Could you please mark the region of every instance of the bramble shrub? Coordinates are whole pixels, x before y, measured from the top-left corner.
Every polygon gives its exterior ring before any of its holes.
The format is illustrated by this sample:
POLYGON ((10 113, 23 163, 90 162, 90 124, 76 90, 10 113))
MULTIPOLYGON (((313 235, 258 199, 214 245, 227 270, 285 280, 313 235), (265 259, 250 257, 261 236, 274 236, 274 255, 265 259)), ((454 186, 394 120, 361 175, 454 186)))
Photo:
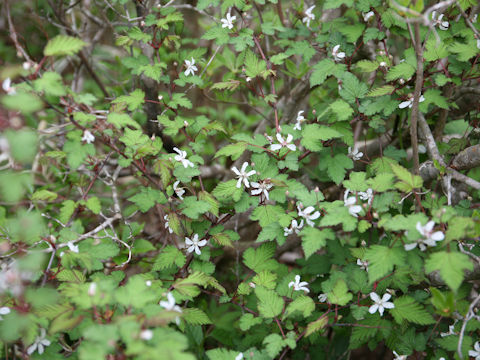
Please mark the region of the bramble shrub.
POLYGON ((211 359, 480 359, 480 247, 480 184, 479 87, 480 27, 476 17, 480 7, 476 1, 350 0, 297 1, 281 0, 79 0, 6 1, 2 2, 0 128, 0 354, 4 359, 211 359))

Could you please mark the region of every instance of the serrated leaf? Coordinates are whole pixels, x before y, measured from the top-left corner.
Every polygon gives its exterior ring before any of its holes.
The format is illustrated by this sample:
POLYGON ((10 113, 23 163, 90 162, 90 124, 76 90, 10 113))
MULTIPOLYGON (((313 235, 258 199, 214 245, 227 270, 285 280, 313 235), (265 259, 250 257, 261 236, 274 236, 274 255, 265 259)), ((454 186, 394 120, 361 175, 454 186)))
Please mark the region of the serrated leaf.
POLYGON ((302 130, 302 137, 301 144, 309 150, 314 151, 319 151, 323 148, 322 141, 329 140, 335 138, 343 137, 343 134, 332 128, 322 125, 314 124, 310 124, 305 126, 302 130))
POLYGON ((83 40, 73 37, 65 35, 59 35, 49 40, 44 50, 44 55, 47 56, 73 55, 82 49, 86 44, 83 40))
POLYGON ((320 61, 313 67, 313 71, 310 77, 310 87, 323 84, 327 77, 334 74, 336 70, 336 63, 332 60, 327 58, 320 61))
POLYGON ((305 254, 305 258, 307 259, 313 254, 320 249, 326 245, 327 240, 332 240, 336 237, 332 229, 328 228, 320 230, 316 228, 312 227, 306 227, 301 231, 300 235, 302 239, 302 248, 305 254))
POLYGON ((183 266, 186 262, 186 258, 184 254, 179 250, 175 246, 168 245, 164 248, 163 248, 155 260, 152 270, 155 271, 162 270, 175 265, 179 268, 183 266))
POLYGON ((308 324, 307 329, 305 335, 307 337, 316 332, 323 329, 328 323, 328 317, 324 316, 325 317, 321 317, 315 321, 308 324))
POLYGON ((223 147, 215 154, 215 158, 222 156, 230 156, 234 162, 236 160, 243 154, 247 147, 247 143, 243 142, 238 142, 236 143, 227 145, 223 147))
POLYGON ((120 129, 130 126, 136 129, 140 129, 141 128, 140 124, 139 124, 131 118, 128 114, 112 112, 108 114, 107 118, 107 122, 108 122, 116 126, 116 127, 120 129))
POLYGON ((180 206, 182 213, 192 219, 197 219, 200 215, 205 213, 209 211, 211 207, 208 201, 198 200, 194 196, 190 196, 185 198, 180 206))
POLYGON ((275 253, 275 247, 274 243, 265 243, 260 246, 256 249, 252 248, 248 248, 243 255, 243 261, 246 266, 251 269, 257 272, 257 273, 263 270, 272 270, 272 263, 275 267, 275 262, 272 258, 275 253))
POLYGON ((161 191, 153 189, 149 187, 142 187, 139 192, 135 195, 128 198, 128 200, 136 204, 142 212, 146 212, 156 204, 154 203, 164 204, 168 201, 165 196, 161 191))
POLYGON ((239 321, 239 326, 242 331, 246 331, 250 329, 251 327, 262 323, 262 319, 259 317, 254 317, 254 315, 250 313, 246 313, 241 316, 241 317, 239 321))
POLYGON ((272 318, 278 316, 282 311, 284 304, 283 298, 278 295, 275 291, 266 289, 266 288, 259 286, 255 287, 255 293, 258 299, 258 308, 261 316, 267 318, 272 318))
POLYGON ((201 310, 197 308, 184 308, 182 314, 182 319, 186 321, 188 323, 194 325, 202 325, 211 324, 212 322, 209 318, 206 313, 201 310))
POLYGON ((425 271, 428 273, 439 270, 441 277, 452 290, 456 292, 460 286, 465 276, 465 270, 473 270, 473 265, 467 255, 457 252, 452 252, 440 251, 442 252, 432 253, 425 263, 425 271))
POLYGON ((349 291, 348 293, 348 288, 346 282, 342 279, 338 279, 335 284, 331 292, 327 292, 327 296, 330 303, 335 304, 342 306, 346 305, 348 302, 352 300, 353 296, 349 291))
POLYGON ((369 263, 369 282, 372 283, 393 271, 394 265, 401 266, 405 264, 406 254, 403 249, 404 248, 398 247, 390 248, 386 246, 378 245, 374 245, 367 249, 365 254, 365 258, 369 263))
POLYGON ((284 314, 283 319, 288 317, 296 312, 303 314, 305 318, 311 315, 315 308, 315 304, 311 298, 305 295, 301 295, 293 300, 287 307, 284 314))
POLYGON ((402 78, 402 79, 406 80, 410 78, 415 72, 415 68, 411 65, 406 62, 403 62, 397 65, 396 65, 389 70, 386 76, 386 81, 391 81, 402 78))
POLYGON ((394 87, 390 85, 385 85, 371 90, 367 95, 367 97, 377 97, 393 93, 395 91, 395 87, 394 87))
POLYGON ((400 324, 405 320, 416 324, 425 325, 431 324, 435 323, 435 320, 431 314, 426 311, 423 307, 412 298, 408 296, 403 296, 394 300, 395 307, 392 309, 390 311, 396 322, 400 324))
POLYGON ((141 108, 145 101, 144 99, 145 97, 145 93, 140 89, 136 89, 128 95, 119 96, 119 97, 115 99, 112 103, 125 103, 127 106, 129 111, 132 111, 141 108))

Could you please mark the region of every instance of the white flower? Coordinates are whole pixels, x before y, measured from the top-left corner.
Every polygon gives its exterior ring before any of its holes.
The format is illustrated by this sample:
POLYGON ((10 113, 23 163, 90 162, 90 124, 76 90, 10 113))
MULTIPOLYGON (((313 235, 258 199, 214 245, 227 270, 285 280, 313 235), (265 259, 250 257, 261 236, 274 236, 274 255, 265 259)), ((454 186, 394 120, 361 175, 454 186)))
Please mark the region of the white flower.
MULTIPOLYGON (((413 105, 413 94, 410 94, 409 99, 405 101, 400 103, 398 107, 401 109, 408 107, 411 108, 413 105)), ((424 101, 425 99, 423 95, 420 95, 419 99, 419 103, 424 101)))
POLYGON ((296 123, 293 129, 296 130, 301 130, 301 123, 305 121, 306 120, 302 114, 305 112, 303 110, 298 112, 296 120, 296 123))
POLYGON ((150 287, 152 285, 152 281, 151 280, 147 280, 145 283, 147 287, 150 287))
POLYGON ((235 358, 235 360, 242 360, 244 357, 243 353, 239 353, 235 358))
POLYGON ((89 286, 89 288, 87 294, 90 296, 94 296, 96 294, 97 284, 94 282, 92 282, 89 286))
POLYGON ((9 307, 1 307, 0 309, 0 320, 3 320, 3 317, 1 315, 6 315, 10 313, 11 311, 9 307))
POLYGON ((335 45, 332 50, 332 54, 336 62, 337 61, 341 61, 344 57, 345 59, 346 54, 343 52, 339 52, 340 45, 335 45))
POLYGON ((9 95, 13 95, 17 93, 16 92, 15 88, 11 86, 11 79, 9 78, 7 78, 3 81, 2 86, 3 90, 9 95))
POLYGON ((176 181, 173 185, 173 189, 177 196, 182 200, 183 200, 183 195, 185 192, 184 188, 178 186, 180 182, 181 181, 176 181))
POLYGON ((187 60, 185 60, 185 64, 187 68, 184 73, 187 76, 191 75, 189 74, 195 75, 195 71, 199 70, 198 69, 195 65, 195 60, 192 56, 191 61, 187 60))
MULTIPOLYGON (((182 310, 180 306, 176 305, 175 299, 171 292, 167 293, 167 301, 160 301, 159 304, 163 308, 168 311, 172 311, 180 313, 182 313, 182 310)), ((179 317, 176 317, 176 321, 177 325, 179 325, 180 321, 179 317)))
POLYGON ((200 247, 202 247, 206 245, 207 244, 207 240, 203 239, 199 241, 199 237, 198 234, 194 234, 193 238, 191 239, 187 237, 185 239, 185 244, 189 246, 186 251, 191 254, 194 250, 197 255, 201 255, 200 247))
POLYGON ((432 232, 435 225, 434 221, 430 221, 424 226, 421 225, 421 222, 417 222, 416 227, 417 231, 423 236, 415 242, 404 245, 405 250, 408 251, 413 250, 418 245, 421 251, 425 251, 428 245, 431 247, 436 246, 436 242, 443 240, 445 236, 442 231, 432 232))
POLYGON ((229 12, 228 14, 227 12, 226 17, 227 18, 221 19, 222 24, 222 28, 226 28, 231 29, 234 27, 233 23, 236 19, 236 16, 233 16, 233 18, 229 12))
POLYGON ((320 303, 321 302, 322 303, 327 301, 327 295, 323 293, 322 293, 318 295, 318 299, 320 303))
POLYGON ((184 167, 187 168, 188 166, 193 167, 194 167, 194 164, 186 158, 187 154, 186 151, 181 150, 176 147, 173 148, 173 150, 179 155, 175 155, 174 158, 176 161, 181 162, 184 167))
POLYGON ((370 11, 366 13, 362 13, 364 21, 367 22, 368 22, 369 19, 374 16, 374 12, 372 11, 370 11))
POLYGON ((317 6, 314 5, 310 7, 305 11, 305 15, 306 15, 302 20, 302 22, 306 24, 307 27, 309 27, 311 21, 315 19, 315 15, 312 13, 313 9, 317 6))
POLYGON ((360 268, 368 272, 368 266, 369 262, 368 261, 364 261, 360 259, 357 259, 357 262, 356 262, 359 267, 360 265, 360 268))
POLYGON ((381 61, 379 64, 380 67, 387 67, 387 63, 385 61, 381 61))
POLYGON ((475 341, 474 348, 476 350, 469 350, 468 354, 472 357, 475 357, 475 360, 480 360, 480 343, 478 340, 476 343, 475 341))
POLYGON ((89 130, 85 130, 83 134, 83 136, 81 140, 89 144, 94 142, 95 141, 95 137, 94 136, 89 130))
POLYGON ((373 305, 369 307, 369 310, 368 310, 370 314, 374 314, 378 309, 380 316, 383 316, 384 309, 391 309, 395 307, 393 303, 387 301, 391 298, 391 294, 387 293, 385 293, 381 299, 375 292, 371 292, 370 295, 371 300, 375 302, 374 303, 373 305))
POLYGON ((29 356, 37 350, 40 355, 44 352, 44 347, 50 346, 51 342, 45 338, 46 336, 46 332, 44 328, 40 329, 40 335, 36 337, 36 338, 33 344, 28 347, 27 352, 29 356))
POLYGON ((318 211, 313 212, 315 210, 313 206, 308 206, 307 208, 303 209, 303 205, 304 204, 300 203, 297 206, 298 214, 299 216, 304 218, 309 226, 314 227, 315 225, 313 221, 311 220, 317 220, 320 216, 320 212, 318 211))
POLYGON ((369 188, 365 191, 367 192, 358 192, 358 194, 361 200, 366 201, 364 200, 368 200, 368 204, 370 205, 373 199, 373 190, 370 188, 369 188))
POLYGON ((280 133, 276 133, 276 137, 279 144, 271 144, 270 149, 274 151, 280 150, 282 147, 286 147, 292 151, 296 151, 296 147, 295 144, 291 144, 292 139, 293 141, 293 136, 290 134, 287 135, 286 139, 283 138, 280 133))
POLYGON ((149 329, 147 329, 140 332, 140 338, 147 341, 152 339, 153 337, 153 331, 149 329))
POLYGON ((299 225, 296 219, 293 219, 291 223, 290 228, 286 227, 284 229, 284 236, 287 236, 293 233, 294 231, 297 235, 299 232, 303 227, 304 223, 303 218, 300 223, 299 225))
POLYGON ((349 212, 352 216, 357 217, 358 217, 358 213, 361 212, 362 208, 360 205, 356 205, 356 201, 357 201, 355 196, 347 197, 350 192, 349 188, 348 190, 347 188, 344 195, 344 206, 348 207, 349 212))
POLYGON ((248 162, 244 162, 242 166, 240 172, 234 165, 231 169, 237 176, 238 180, 236 185, 237 189, 241 187, 242 180, 246 188, 249 188, 250 186, 248 179, 248 177, 252 176, 252 175, 256 174, 256 170, 252 170, 248 172, 246 172, 246 168, 248 167, 248 162))
POLYGON ((444 14, 440 14, 437 19, 437 13, 436 11, 432 11, 432 16, 433 26, 434 26, 438 25, 441 30, 448 30, 449 26, 449 22, 447 21, 442 21, 444 14))
POLYGON ((67 247, 68 245, 69 250, 75 253, 79 253, 79 249, 78 245, 75 245, 72 241, 68 241, 70 242, 67 242, 67 247))
POLYGON ((256 182, 251 182, 251 186, 254 188, 256 188, 251 191, 251 195, 259 195, 262 193, 263 193, 266 199, 269 200, 269 195, 268 190, 270 190, 273 186, 274 185, 268 182, 264 181, 260 183, 256 182))
POLYGON ((348 147, 348 157, 349 157, 356 161, 361 159, 363 156, 363 152, 361 152, 356 148, 352 149, 351 147, 348 147))
POLYGON ((164 227, 168 230, 170 234, 173 233, 173 229, 170 228, 169 223, 169 218, 167 214, 165 215, 164 216, 165 223, 164 227))
POLYGON ((289 288, 293 286, 293 290, 296 291, 300 291, 302 290, 307 292, 308 293, 311 291, 306 287, 308 284, 308 282, 301 282, 300 279, 300 275, 296 275, 295 277, 295 281, 290 282, 288 285, 289 288))
POLYGON ((456 334, 454 330, 455 323, 449 326, 449 331, 445 333, 445 332, 440 333, 441 338, 442 337, 451 336, 449 335, 454 335, 456 334))
POLYGON ((409 355, 400 355, 395 351, 393 351, 394 357, 395 355, 394 360, 407 360, 408 356, 409 355))

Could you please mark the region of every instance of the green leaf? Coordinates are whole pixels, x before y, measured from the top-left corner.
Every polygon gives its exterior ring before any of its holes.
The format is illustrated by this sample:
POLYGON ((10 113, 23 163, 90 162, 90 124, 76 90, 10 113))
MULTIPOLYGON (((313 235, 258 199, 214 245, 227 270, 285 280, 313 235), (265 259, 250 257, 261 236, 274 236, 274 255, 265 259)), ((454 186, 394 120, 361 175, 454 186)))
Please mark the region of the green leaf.
POLYGON ((239 321, 239 326, 242 331, 246 331, 250 329, 251 327, 262 323, 262 319, 259 317, 254 317, 254 315, 250 313, 246 313, 241 316, 241 317, 239 321))
POLYGON ((264 206, 259 206, 251 213, 250 219, 255 221, 259 221, 260 226, 264 227, 279 220, 279 217, 285 214, 285 212, 283 208, 279 206, 269 205, 262 205, 264 206))
POLYGON ((355 43, 362 34, 365 28, 365 25, 361 23, 357 23, 353 25, 343 25, 339 27, 338 26, 338 31, 344 35, 349 43, 355 43))
POLYGON ((425 101, 424 105, 431 104, 432 104, 437 107, 444 109, 448 109, 449 107, 447 100, 442 94, 440 90, 436 89, 429 89, 424 93, 425 101))
POLYGON ((145 94, 141 89, 137 89, 128 95, 126 95, 120 96, 111 103, 124 103, 128 106, 128 110, 131 111, 139 109, 144 103, 145 94))
POLYGON ((422 325, 426 325, 435 323, 435 320, 431 314, 429 313, 419 304, 411 297, 407 296, 403 296, 394 300, 395 307, 390 311, 396 322, 400 324, 405 320, 417 324, 422 325))
POLYGON ((336 70, 336 65, 334 61, 330 59, 326 58, 317 63, 313 68, 313 71, 310 77, 310 87, 323 84, 327 77, 334 74, 336 70))
POLYGON ((63 149, 67 154, 67 161, 68 165, 74 169, 77 169, 85 160, 89 155, 94 157, 95 153, 95 147, 91 144, 83 144, 77 140, 67 140, 64 145, 63 149))
POLYGON ((258 273, 264 270, 271 270, 276 267, 276 262, 272 258, 275 253, 275 243, 265 243, 260 246, 256 249, 250 247, 244 252, 243 257, 244 264, 249 268, 253 270, 258 273))
POLYGON ((265 76, 267 68, 266 64, 264 60, 260 60, 253 52, 249 50, 246 54, 245 59, 245 75, 253 79, 258 76, 261 75, 264 79, 269 75, 265 76))
POLYGON ((350 189, 352 191, 366 191, 368 187, 368 185, 366 181, 366 173, 364 172, 351 172, 349 180, 345 180, 344 179, 343 184, 346 189, 350 189))
POLYGON ((139 124, 131 118, 128 114, 124 113, 118 113, 112 112, 108 114, 107 118, 107 122, 108 122, 114 125, 118 128, 121 129, 130 126, 136 129, 140 129, 141 128, 140 124, 139 124))
POLYGON ((395 91, 395 87, 390 85, 385 85, 371 90, 367 95, 369 97, 377 97, 393 93, 395 91))
POLYGON ((139 208, 141 212, 146 212, 157 203, 162 204, 166 204, 167 200, 165 196, 161 191, 153 189, 149 187, 143 187, 139 189, 137 194, 127 199, 136 204, 139 208))
POLYGON ((38 141, 36 132, 26 128, 24 129, 14 131, 10 130, 5 131, 6 138, 8 139, 8 145, 10 153, 14 160, 23 164, 27 164, 32 162, 37 154, 37 145, 38 141))
POLYGON ((243 191, 242 187, 236 188, 237 180, 233 179, 226 182, 220 182, 211 193, 219 200, 222 201, 239 201, 242 195, 243 191))
POLYGON ((315 308, 315 304, 313 300, 309 296, 301 295, 293 300, 287 307, 284 314, 283 319, 284 319, 296 312, 302 313, 305 318, 311 315, 315 308))
POLYGON ((90 197, 86 202, 86 207, 90 210, 95 214, 99 214, 101 210, 101 206, 100 201, 98 198, 99 197, 92 196, 94 197, 90 197))
POLYGON ((362 72, 372 72, 378 69, 379 65, 379 64, 377 61, 361 60, 356 63, 356 67, 362 72))
POLYGON ((330 139, 342 137, 344 135, 332 128, 322 125, 314 124, 310 124, 305 126, 302 130, 302 137, 301 144, 309 150, 314 151, 319 151, 323 148, 322 141, 330 140, 330 139))
POLYGON ((278 316, 282 311, 284 304, 283 298, 278 295, 275 291, 266 289, 266 288, 259 286, 255 287, 255 293, 258 299, 258 308, 261 316, 267 318, 272 318, 278 316))
POLYGON ((427 40, 426 45, 426 51, 424 52, 424 56, 425 60, 429 61, 433 61, 444 58, 448 56, 448 52, 447 47, 443 41, 437 41, 436 37, 431 37, 427 40))
POLYGON ((201 310, 197 308, 184 308, 182 314, 182 319, 186 321, 188 323, 194 325, 202 325, 211 324, 212 322, 209 318, 206 313, 201 310))
POLYGON ((322 170, 326 168, 329 178, 333 181, 338 185, 343 181, 347 170, 353 168, 353 161, 347 155, 343 154, 337 154, 333 157, 328 156, 324 158, 324 162, 321 166, 322 170))
POLYGON ((456 292, 460 286, 465 276, 464 271, 467 270, 473 271, 473 265, 467 255, 457 252, 450 252, 442 251, 430 255, 430 256, 425 263, 425 271, 428 273, 439 270, 441 277, 452 290, 456 292))
POLYGON ((421 177, 413 174, 403 167, 397 164, 391 163, 390 165, 394 173, 397 177, 399 181, 395 184, 396 188, 402 191, 407 193, 413 191, 414 189, 418 189, 422 187, 423 181, 421 177))
POLYGON ((42 77, 34 81, 34 87, 36 91, 43 92, 48 95, 55 96, 61 96, 66 95, 66 91, 61 78, 60 74, 53 72, 45 72, 42 77))
POLYGON ((288 345, 292 349, 296 348, 295 334, 291 331, 284 340, 279 334, 274 333, 269 335, 264 338, 263 343, 265 346, 268 356, 272 359, 276 357, 284 347, 288 345))
POLYGON ((326 294, 330 303, 335 304, 342 306, 346 305, 353 298, 352 294, 348 292, 348 288, 346 282, 342 279, 338 279, 334 286, 332 291, 326 294))
POLYGON ((415 72, 415 68, 411 65, 406 62, 403 62, 397 65, 396 65, 389 70, 386 76, 386 81, 391 81, 402 78, 402 79, 406 80, 410 78, 415 72))
POLYGON ((192 219, 198 219, 199 216, 209 211, 211 206, 207 201, 197 200, 195 196, 190 196, 185 198, 180 206, 182 213, 192 219))
POLYGON ((476 56, 479 51, 479 50, 476 45, 476 41, 474 40, 466 44, 455 42, 451 45, 449 47, 449 51, 456 54, 459 61, 467 61, 473 57, 476 56))
POLYGON ((329 106, 330 109, 336 116, 339 121, 343 121, 349 119, 352 115, 354 111, 348 103, 340 99, 339 99, 335 101, 329 106))
POLYGON ((328 228, 320 230, 316 228, 312 227, 306 227, 301 231, 300 235, 302 238, 302 248, 305 254, 305 258, 307 259, 313 254, 320 249, 326 245, 326 241, 335 239, 335 235, 332 229, 328 228))
POLYGON ((316 332, 325 328, 325 327, 328 323, 328 317, 326 316, 322 316, 324 317, 321 317, 315 321, 308 324, 307 329, 305 335, 307 337, 316 332))
POLYGON ((34 193, 31 198, 34 201, 48 201, 50 202, 56 199, 59 196, 55 193, 44 189, 40 190, 39 190, 34 193))
POLYGON ((171 245, 167 245, 166 247, 162 249, 160 253, 155 260, 152 270, 155 271, 162 270, 175 265, 179 268, 183 266, 186 262, 186 258, 184 254, 179 250, 175 247, 171 245))
POLYGON ((86 44, 85 42, 80 39, 73 37, 65 35, 57 35, 57 36, 49 40, 44 50, 44 55, 47 56, 73 55, 81 50, 86 44))
POLYGON ((192 104, 190 100, 188 99, 184 93, 173 93, 172 96, 171 100, 168 102, 168 106, 174 109, 178 109, 178 107, 184 107, 188 109, 192 109, 192 104))
POLYGON ((340 6, 344 4, 349 8, 353 6, 354 0, 326 0, 323 7, 324 10, 331 9, 336 9, 340 7, 340 6))
POLYGON ((215 158, 222 156, 230 156, 233 161, 237 160, 244 152, 245 151, 247 147, 247 143, 243 142, 238 142, 236 143, 227 145, 223 147, 215 154, 215 158))
POLYGON ((378 245, 374 245, 367 249, 365 254, 365 258, 369 263, 369 270, 368 274, 370 283, 372 283, 377 280, 389 274, 393 269, 395 265, 400 266, 404 266, 406 258, 406 254, 402 247, 398 247, 390 248, 386 246, 378 245))
POLYGON ((29 114, 37 111, 43 108, 43 103, 37 95, 31 93, 23 92, 18 91, 15 95, 6 95, 1 97, 1 102, 6 108, 19 111, 23 114, 29 114))
POLYGON ((368 91, 368 86, 364 83, 359 81, 356 76, 349 72, 345 72, 342 77, 342 87, 339 93, 342 98, 351 103, 355 103, 356 99, 360 99, 364 97, 368 91))

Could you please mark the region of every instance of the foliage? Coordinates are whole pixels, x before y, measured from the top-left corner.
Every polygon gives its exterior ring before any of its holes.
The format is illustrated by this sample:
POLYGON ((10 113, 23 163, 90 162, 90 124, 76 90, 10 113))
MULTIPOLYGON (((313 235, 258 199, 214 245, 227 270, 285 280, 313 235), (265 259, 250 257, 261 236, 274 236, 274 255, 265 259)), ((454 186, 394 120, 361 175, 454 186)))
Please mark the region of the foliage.
POLYGON ((440 6, 432 1, 329 0, 313 2, 270 0, 200 0, 196 2, 115 0, 88 2, 5 1, 7 31, 2 32, 0 115, 0 332, 2 358, 63 359, 172 359, 310 359, 377 358, 379 353, 422 359, 464 358, 479 345, 480 214, 479 127, 480 28, 475 1, 443 2, 440 6))

